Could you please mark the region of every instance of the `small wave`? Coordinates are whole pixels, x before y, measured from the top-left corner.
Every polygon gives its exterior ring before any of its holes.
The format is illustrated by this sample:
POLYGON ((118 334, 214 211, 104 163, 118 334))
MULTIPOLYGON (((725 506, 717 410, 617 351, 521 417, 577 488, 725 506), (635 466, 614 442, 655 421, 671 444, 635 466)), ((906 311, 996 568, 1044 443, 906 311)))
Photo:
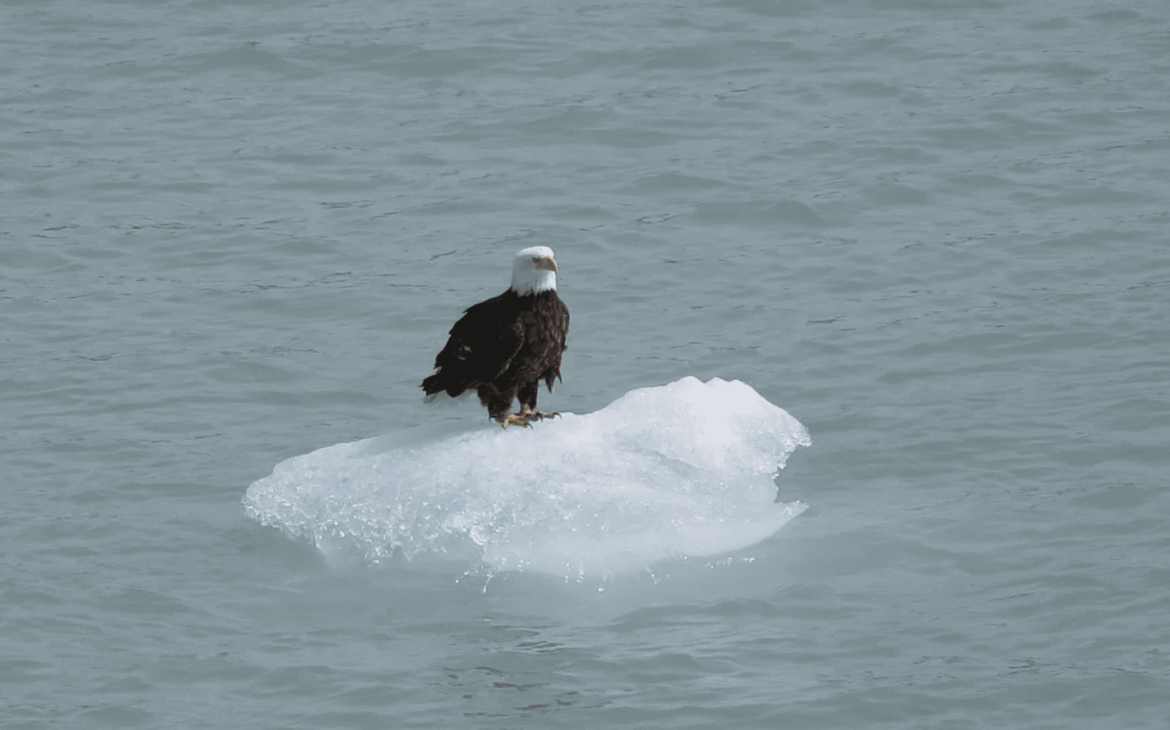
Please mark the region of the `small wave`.
POLYGON ((247 515, 262 524, 279 528, 290 538, 310 542, 327 555, 356 552, 375 565, 399 553, 407 559, 430 555, 472 562, 490 571, 533 571, 579 580, 639 571, 662 559, 714 555, 746 547, 765 539, 806 508, 803 503, 776 504, 773 478, 797 446, 811 443, 805 427, 743 382, 687 377, 664 386, 633 390, 598 412, 544 421, 530 429, 494 427, 442 438, 421 429, 325 448, 279 463, 272 474, 250 485, 243 500, 247 515))

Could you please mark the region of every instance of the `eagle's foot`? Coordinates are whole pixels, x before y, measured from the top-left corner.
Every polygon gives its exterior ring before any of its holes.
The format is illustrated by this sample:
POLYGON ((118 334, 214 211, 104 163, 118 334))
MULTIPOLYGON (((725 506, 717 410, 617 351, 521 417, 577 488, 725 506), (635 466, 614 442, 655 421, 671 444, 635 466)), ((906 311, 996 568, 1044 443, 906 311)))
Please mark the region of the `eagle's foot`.
POLYGON ((522 405, 519 416, 526 419, 528 423, 534 420, 543 420, 547 418, 559 417, 561 415, 556 412, 534 411, 528 405, 522 405))
POLYGON ((511 425, 518 425, 526 427, 530 427, 531 418, 526 413, 516 414, 509 412, 502 417, 497 419, 504 429, 511 425))

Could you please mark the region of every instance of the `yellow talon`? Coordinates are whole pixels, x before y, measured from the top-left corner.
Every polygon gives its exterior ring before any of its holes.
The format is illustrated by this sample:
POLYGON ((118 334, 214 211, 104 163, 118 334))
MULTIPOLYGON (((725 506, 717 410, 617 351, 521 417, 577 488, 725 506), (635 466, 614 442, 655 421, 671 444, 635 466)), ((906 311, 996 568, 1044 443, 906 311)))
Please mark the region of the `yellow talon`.
POLYGON ((526 427, 530 427, 530 419, 525 413, 515 414, 508 412, 499 421, 502 427, 506 429, 510 425, 518 425, 526 427))

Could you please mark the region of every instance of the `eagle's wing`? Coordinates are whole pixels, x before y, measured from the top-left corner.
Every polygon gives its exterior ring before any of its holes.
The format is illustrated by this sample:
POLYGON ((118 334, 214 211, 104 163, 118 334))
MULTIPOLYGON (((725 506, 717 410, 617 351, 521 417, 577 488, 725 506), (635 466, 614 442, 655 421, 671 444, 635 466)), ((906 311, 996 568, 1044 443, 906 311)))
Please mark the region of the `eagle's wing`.
POLYGON ((497 307, 489 306, 494 300, 487 300, 468 309, 463 317, 452 327, 447 345, 436 361, 436 367, 455 370, 466 384, 492 382, 506 372, 525 342, 525 330, 522 321, 505 316, 497 307))
POLYGON ((556 299, 557 311, 556 336, 557 336, 556 348, 550 360, 550 366, 542 376, 550 392, 552 391, 554 381, 562 377, 559 370, 562 354, 567 348, 566 340, 570 317, 567 306, 558 298, 556 299))

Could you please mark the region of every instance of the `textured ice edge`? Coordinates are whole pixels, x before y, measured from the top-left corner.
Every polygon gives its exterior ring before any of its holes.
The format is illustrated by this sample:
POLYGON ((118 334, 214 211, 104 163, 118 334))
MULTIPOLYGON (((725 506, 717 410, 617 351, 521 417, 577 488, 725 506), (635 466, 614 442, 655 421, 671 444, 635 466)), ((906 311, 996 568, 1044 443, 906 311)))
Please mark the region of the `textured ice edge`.
POLYGON ((252 484, 243 499, 246 515, 264 525, 277 527, 292 539, 308 541, 326 554, 356 553, 375 564, 397 553, 410 560, 423 555, 470 561, 491 571, 528 570, 579 579, 637 571, 665 558, 714 555, 750 546, 766 538, 807 507, 800 502, 776 503, 773 478, 797 446, 811 444, 806 428, 743 382, 687 377, 667 385, 633 390, 597 412, 541 422, 528 429, 491 427, 438 440, 406 432, 324 448, 277 464, 273 474, 252 484))

